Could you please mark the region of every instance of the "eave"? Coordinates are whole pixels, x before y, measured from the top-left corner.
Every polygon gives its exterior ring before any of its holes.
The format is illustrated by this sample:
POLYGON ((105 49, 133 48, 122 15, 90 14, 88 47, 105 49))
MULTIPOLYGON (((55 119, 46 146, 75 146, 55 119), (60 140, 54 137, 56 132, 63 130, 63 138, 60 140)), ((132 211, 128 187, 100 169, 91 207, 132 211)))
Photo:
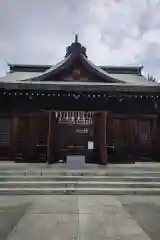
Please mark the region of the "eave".
POLYGON ((88 91, 92 92, 92 91, 96 92, 100 91, 101 92, 120 92, 141 93, 151 93, 155 94, 160 93, 160 85, 158 84, 142 85, 134 85, 119 83, 106 83, 100 82, 102 83, 96 82, 67 82, 62 82, 58 81, 50 82, 43 81, 45 82, 41 82, 33 81, 35 82, 27 81, 16 81, 14 82, 0 82, 0 89, 8 90, 27 91, 56 91, 78 91, 76 92, 83 91, 88 91))

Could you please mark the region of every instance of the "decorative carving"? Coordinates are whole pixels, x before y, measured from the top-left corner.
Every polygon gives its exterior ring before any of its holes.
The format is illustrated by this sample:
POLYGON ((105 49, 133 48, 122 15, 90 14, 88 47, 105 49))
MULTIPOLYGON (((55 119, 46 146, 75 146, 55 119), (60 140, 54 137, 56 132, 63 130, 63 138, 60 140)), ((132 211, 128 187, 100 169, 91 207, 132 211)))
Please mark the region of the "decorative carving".
POLYGON ((86 52, 86 48, 79 43, 78 40, 78 36, 76 33, 75 38, 75 42, 74 42, 69 46, 66 48, 66 53, 65 57, 67 57, 71 54, 82 54, 86 57, 87 57, 86 52))
POLYGON ((156 84, 157 81, 155 77, 149 74, 148 75, 147 77, 148 81, 153 82, 155 82, 156 84))
POLYGON ((71 75, 72 75, 73 80, 80 80, 81 76, 81 72, 80 69, 75 69, 73 70, 71 75))
POLYGON ((80 69, 76 68, 74 68, 71 73, 67 76, 63 78, 64 80, 69 81, 88 81, 88 78, 82 75, 82 73, 80 69))

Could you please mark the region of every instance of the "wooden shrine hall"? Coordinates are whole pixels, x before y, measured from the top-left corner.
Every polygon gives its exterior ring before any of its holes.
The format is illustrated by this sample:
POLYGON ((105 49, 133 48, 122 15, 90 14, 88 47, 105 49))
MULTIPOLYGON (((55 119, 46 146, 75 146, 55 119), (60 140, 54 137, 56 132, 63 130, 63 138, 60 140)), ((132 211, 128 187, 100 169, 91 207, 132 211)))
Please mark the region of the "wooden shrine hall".
POLYGON ((86 163, 104 164, 117 162, 118 163, 129 163, 137 161, 160 161, 160 85, 146 78, 142 74, 142 67, 138 66, 96 66, 89 60, 86 52, 86 48, 78 42, 78 38, 76 35, 74 43, 67 47, 65 56, 63 60, 54 66, 46 65, 30 65, 8 64, 9 68, 9 72, 4 77, 0 78, 0 160, 10 160, 32 162, 41 162, 56 163, 60 161, 67 162, 67 156, 73 155, 84 155, 86 163))

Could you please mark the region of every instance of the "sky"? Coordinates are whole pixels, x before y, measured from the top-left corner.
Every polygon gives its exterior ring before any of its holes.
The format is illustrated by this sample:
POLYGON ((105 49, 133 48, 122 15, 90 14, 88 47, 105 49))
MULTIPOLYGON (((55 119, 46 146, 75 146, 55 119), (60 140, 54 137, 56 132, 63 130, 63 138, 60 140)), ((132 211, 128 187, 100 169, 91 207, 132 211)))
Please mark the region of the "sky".
POLYGON ((79 40, 87 49, 88 58, 97 65, 144 65, 144 75, 150 74, 156 77, 159 82, 160 78, 160 0, 0 0, 0 76, 6 75, 7 67, 7 63, 19 64, 53 64, 53 65, 64 58, 66 48, 74 39, 75 32, 79 35, 79 40))

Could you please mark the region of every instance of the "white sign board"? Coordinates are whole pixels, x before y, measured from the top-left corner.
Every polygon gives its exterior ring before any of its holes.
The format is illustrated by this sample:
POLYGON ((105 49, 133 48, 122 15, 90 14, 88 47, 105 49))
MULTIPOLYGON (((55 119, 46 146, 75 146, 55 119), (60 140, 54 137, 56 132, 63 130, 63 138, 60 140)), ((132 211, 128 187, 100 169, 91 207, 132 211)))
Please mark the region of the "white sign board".
POLYGON ((92 141, 88 141, 88 148, 89 150, 93 150, 94 148, 94 142, 92 141))

